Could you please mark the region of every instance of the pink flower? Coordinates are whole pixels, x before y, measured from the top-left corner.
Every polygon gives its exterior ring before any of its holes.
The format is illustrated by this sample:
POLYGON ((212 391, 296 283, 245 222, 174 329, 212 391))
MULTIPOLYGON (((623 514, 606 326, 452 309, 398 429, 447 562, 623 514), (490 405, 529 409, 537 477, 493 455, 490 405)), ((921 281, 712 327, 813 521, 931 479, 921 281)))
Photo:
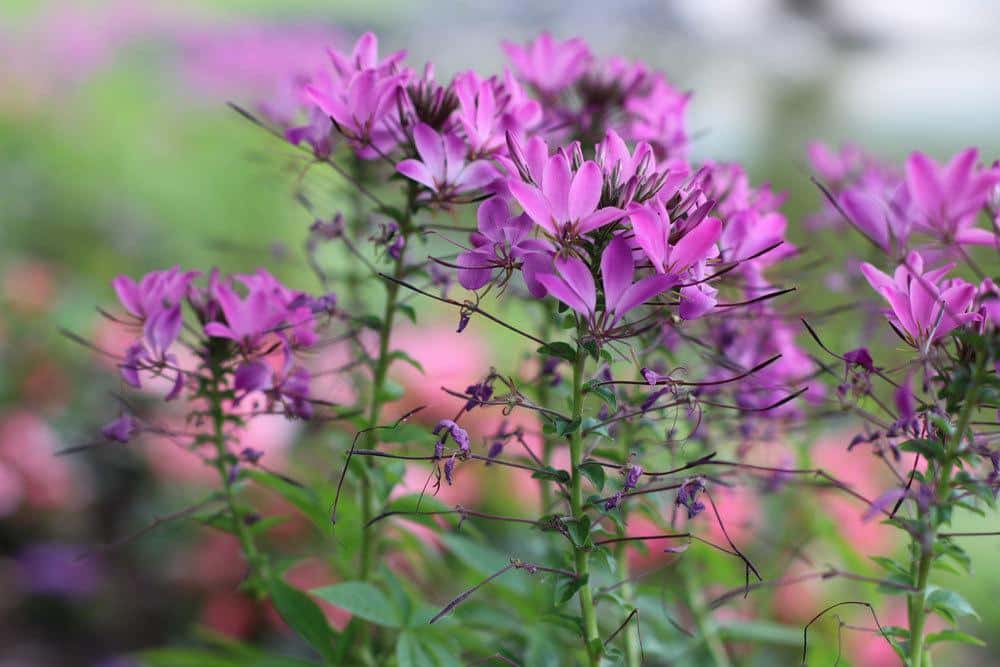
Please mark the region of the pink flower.
POLYGON ((711 205, 703 205, 688 217, 686 233, 671 245, 669 238, 677 232, 671 222, 669 213, 659 200, 646 205, 632 205, 628 210, 636 241, 658 273, 671 273, 679 276, 694 265, 718 254, 717 243, 722 233, 722 221, 713 217, 706 217, 711 205))
POLYGON ((478 230, 470 236, 474 249, 462 253, 457 257, 459 283, 466 289, 477 290, 496 278, 500 271, 499 282, 504 285, 516 268, 521 267, 529 292, 539 298, 545 295, 545 290, 537 280, 533 270, 535 264, 524 260, 533 253, 549 253, 553 248, 543 240, 528 238, 533 226, 531 219, 526 215, 511 217, 506 201, 498 196, 481 204, 477 212, 478 230))
POLYGON ((993 232, 975 227, 977 214, 985 205, 992 190, 1000 181, 1000 171, 996 168, 984 169, 978 166, 978 151, 974 148, 969 148, 956 155, 945 165, 940 165, 921 152, 913 152, 905 164, 905 182, 911 198, 915 224, 923 230, 947 243, 956 243, 960 245, 992 245, 998 241, 993 232))
POLYGON ((544 95, 556 94, 574 84, 584 74, 593 57, 583 39, 575 38, 560 42, 555 40, 549 32, 544 32, 534 41, 522 46, 509 42, 503 42, 503 48, 519 76, 532 85, 544 95))
MULTIPOLYGON (((574 174, 566 157, 560 151, 546 160, 541 173, 532 175, 538 185, 531 184, 514 178, 508 180, 508 188, 531 219, 551 235, 565 242, 571 242, 580 236, 610 223, 623 216, 623 211, 615 207, 598 208, 604 183, 600 167, 594 161, 585 161, 574 174)), ((526 165, 533 170, 539 167, 533 154, 539 143, 534 142, 528 146, 532 149, 526 165)))
POLYGON ((891 307, 889 319, 914 347, 926 352, 930 345, 939 340, 958 327, 979 319, 979 314, 968 312, 977 291, 974 286, 960 279, 943 280, 945 276, 955 265, 947 264, 936 269, 924 271, 924 258, 917 252, 912 250, 891 278, 868 263, 862 263, 861 269, 870 285, 888 301, 891 307))
POLYGON ((601 318, 596 317, 596 292, 594 280, 589 268, 580 259, 573 257, 558 257, 555 261, 556 274, 542 274, 537 277, 550 294, 590 320, 593 331, 606 331, 612 328, 630 311, 640 306, 653 297, 669 289, 678 282, 675 275, 652 275, 633 283, 634 264, 628 244, 621 236, 615 236, 602 253, 601 270, 604 292, 604 312, 601 318))
POLYGON ((397 70, 397 64, 405 56, 403 52, 397 53, 381 62, 377 62, 377 40, 373 34, 368 33, 359 39, 350 57, 333 50, 329 52, 335 71, 322 73, 303 89, 306 99, 317 106, 337 123, 338 129, 349 138, 364 146, 385 141, 386 137, 382 122, 391 109, 396 97, 409 77, 409 72, 397 70))
POLYGON ((407 159, 396 164, 397 171, 412 180, 419 182, 433 192, 435 200, 444 201, 452 200, 459 195, 482 188, 498 177, 499 173, 491 163, 485 160, 476 160, 466 163, 466 145, 459 137, 450 133, 441 134, 422 122, 417 124, 413 131, 414 142, 421 160, 407 159))

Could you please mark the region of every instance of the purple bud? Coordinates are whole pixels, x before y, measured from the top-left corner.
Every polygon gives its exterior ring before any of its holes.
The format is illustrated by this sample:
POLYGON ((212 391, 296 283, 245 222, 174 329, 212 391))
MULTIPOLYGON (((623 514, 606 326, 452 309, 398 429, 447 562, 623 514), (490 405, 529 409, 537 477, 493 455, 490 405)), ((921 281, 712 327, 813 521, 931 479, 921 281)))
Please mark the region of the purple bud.
POLYGON ((631 465, 626 468, 625 475, 624 488, 627 489, 635 488, 643 471, 642 467, 637 465, 631 465))
POLYGON ((623 495, 623 491, 619 491, 605 501, 604 508, 607 511, 613 510, 620 505, 623 495))
POLYGON ((138 429, 138 425, 135 419, 130 415, 126 413, 109 423, 103 426, 101 430, 103 436, 110 440, 122 443, 127 443, 138 429))
POLYGON ((894 392, 894 400, 896 408, 899 414, 900 421, 907 422, 911 420, 915 417, 915 404, 911 381, 911 376, 908 376, 905 382, 900 385, 894 392))
POLYGON ((704 490, 704 485, 700 478, 691 478, 684 482, 678 492, 676 504, 686 507, 689 521, 705 510, 705 505, 697 500, 697 496, 700 491, 704 490))
POLYGON ((488 451, 486 465, 489 465, 492 460, 493 460, 501 454, 503 450, 504 444, 502 440, 495 440, 491 445, 488 451))
POLYGON ((241 364, 237 369, 234 375, 234 389, 243 395, 256 391, 265 391, 273 388, 273 372, 269 365, 260 361, 252 361, 241 364))
POLYGON ((138 371, 140 365, 148 359, 145 349, 142 343, 137 341, 126 350, 124 363, 120 367, 121 376, 125 382, 135 388, 140 388, 141 384, 138 371))
POLYGON ((240 458, 248 463, 255 464, 263 457, 264 453, 262 450, 258 450, 253 448, 247 447, 240 452, 240 458))
POLYGON ((468 433, 455 422, 452 420, 445 419, 440 421, 433 430, 433 434, 441 434, 441 439, 439 442, 442 446, 447 435, 450 435, 454 441, 464 453, 470 452, 470 441, 468 433))
POLYGON ((867 348, 858 348, 844 354, 844 359, 848 364, 852 364, 860 366, 870 373, 874 372, 875 368, 873 364, 873 360, 867 348))
POLYGON ((444 472, 446 480, 449 486, 453 484, 453 478, 456 459, 453 455, 444 465, 444 472))
POLYGON ((460 312, 460 316, 458 325, 455 333, 462 333, 468 325, 471 318, 469 313, 463 308, 460 312))

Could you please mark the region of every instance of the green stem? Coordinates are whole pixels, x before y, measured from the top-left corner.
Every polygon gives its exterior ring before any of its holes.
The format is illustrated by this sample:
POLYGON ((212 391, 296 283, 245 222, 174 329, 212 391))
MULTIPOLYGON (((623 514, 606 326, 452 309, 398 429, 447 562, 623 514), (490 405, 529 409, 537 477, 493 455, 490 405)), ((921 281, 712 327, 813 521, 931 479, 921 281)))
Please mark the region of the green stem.
MULTIPOLYGON (((583 392, 583 378, 587 352, 579 345, 573 371, 572 417, 576 424, 570 439, 571 473, 570 503, 572 516, 578 520, 584 516, 582 492, 582 474, 579 469, 582 458, 582 429, 580 425, 582 414, 583 392)), ((577 547, 575 551, 575 569, 577 577, 584 582, 578 593, 583 621, 584 636, 589 663, 593 667, 597 667, 603 647, 600 639, 592 590, 589 578, 589 549, 577 547)))
MULTIPOLYGON (((638 626, 639 620, 637 617, 631 621, 625 629, 625 667, 641 667, 641 655, 638 626)), ((628 562, 626 543, 621 543, 618 547, 616 555, 617 557, 619 577, 626 582, 621 588, 621 595, 626 602, 634 607, 635 592, 633 584, 629 581, 630 573, 628 562)))
POLYGON ((708 608, 701 590, 701 583, 699 574, 696 568, 696 564, 682 559, 679 563, 680 575, 683 580, 688 605, 700 634, 712 659, 712 663, 717 667, 733 667, 724 644, 718 634, 716 624, 708 608))
MULTIPOLYGON (((386 287, 387 292, 385 305, 379 329, 379 348, 374 370, 368 418, 368 427, 372 428, 378 425, 380 421, 386 382, 390 365, 389 350, 393 325, 397 311, 399 284, 393 281, 388 281, 386 287)), ((365 457, 365 471, 361 481, 361 497, 362 525, 367 525, 376 513, 370 475, 370 471, 374 466, 374 459, 365 457)), ((361 537, 361 551, 360 580, 366 580, 370 577, 375 550, 377 531, 363 530, 361 537)), ((405 245, 398 258, 395 262, 393 270, 393 277, 400 280, 403 276, 405 253, 405 245)), ((377 443, 376 433, 373 429, 366 434, 366 447, 373 450, 377 443)))
MULTIPOLYGON (((910 653, 909 660, 911 667, 922 667, 929 657, 926 653, 924 636, 927 615, 926 604, 926 595, 930 571, 934 556, 934 549, 940 517, 933 514, 921 513, 920 518, 926 520, 927 526, 916 547, 917 554, 914 558, 914 586, 916 590, 909 595, 908 616, 910 627, 910 653)), ((986 355, 979 355, 958 419, 955 430, 946 443, 946 454, 942 461, 937 490, 938 503, 950 503, 952 474, 961 454, 962 442, 976 408, 979 389, 985 377, 986 355)))
POLYGON ((235 464, 236 460, 229 451, 226 443, 225 428, 226 419, 223 403, 226 387, 224 370, 213 352, 209 364, 211 377, 210 384, 206 392, 209 402, 209 410, 213 427, 212 442, 216 449, 215 466, 220 476, 227 508, 233 523, 235 533, 240 542, 243 554, 249 566, 251 579, 258 574, 265 574, 264 569, 265 565, 255 543, 244 516, 239 513, 232 481, 230 477, 230 466, 235 464))

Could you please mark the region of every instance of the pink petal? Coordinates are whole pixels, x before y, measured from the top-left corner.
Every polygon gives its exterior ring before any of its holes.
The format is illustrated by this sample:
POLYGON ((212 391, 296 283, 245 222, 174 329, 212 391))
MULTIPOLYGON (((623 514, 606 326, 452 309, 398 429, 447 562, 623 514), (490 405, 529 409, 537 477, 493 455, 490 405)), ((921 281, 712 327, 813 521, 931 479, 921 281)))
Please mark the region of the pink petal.
POLYGON ((672 288, 678 282, 675 275, 662 275, 658 274, 645 278, 628 288, 614 309, 614 315, 612 326, 618 322, 622 316, 656 296, 672 288))
POLYGON ((486 285, 492 277, 493 269, 490 263, 490 256, 484 253, 476 251, 467 251, 460 254, 456 260, 456 264, 460 267, 457 272, 459 282, 465 289, 476 290, 486 285))
POLYGON ((424 123, 418 123, 413 132, 414 142, 421 158, 435 179, 442 183, 446 181, 446 164, 444 144, 441 135, 424 123))
POLYGON ((659 274, 665 272, 664 262, 667 254, 667 236, 668 226, 650 209, 640 206, 635 206, 629 209, 630 220, 636 241, 659 274))
POLYGON ((1000 239, 992 231, 979 228, 966 228, 961 230, 957 233, 955 238, 956 242, 962 245, 973 245, 994 246, 1000 243, 1000 239))
POLYGON ((569 166, 565 158, 560 153, 549 158, 544 171, 542 181, 542 190, 548 202, 553 215, 558 222, 564 222, 569 220, 569 204, 571 181, 571 174, 569 166))
POLYGON ((579 220, 594 212, 600 200, 603 182, 601 170, 594 161, 586 161, 574 176, 568 195, 568 206, 569 220, 579 220))
POLYGON ((601 259, 601 272, 605 296, 605 310, 609 312, 617 312, 619 301, 631 285, 634 272, 634 265, 631 252, 627 242, 620 236, 615 236, 604 250, 601 259))
POLYGON ((537 274, 535 277, 536 281, 546 289, 548 293, 564 303, 574 310, 586 316, 590 315, 592 311, 588 309, 587 305, 574 290, 571 289, 564 279, 553 274, 537 274))
POLYGON ((516 179, 509 179, 507 183, 508 189, 524 210, 536 223, 552 234, 557 233, 547 199, 538 188, 516 179))
POLYGON ((467 165, 460 175, 456 183, 460 191, 466 191, 479 189, 485 187, 496 179, 499 175, 495 167, 489 162, 485 160, 478 160, 467 165))
POLYGON ((432 191, 437 192, 437 188, 433 176, 427 166, 422 162, 412 159, 407 159, 398 163, 396 166, 397 171, 407 177, 424 185, 432 191))
POLYGON ((112 280, 112 285, 123 307, 130 313, 138 317, 144 316, 139 294, 139 287, 131 277, 125 275, 121 275, 112 280))
POLYGON ((614 207, 605 207, 593 213, 577 223, 577 230, 579 234, 584 234, 604 226, 621 218, 626 214, 624 210, 614 207))
POLYGON ((708 256, 720 237, 722 230, 722 222, 718 218, 710 217, 704 220, 697 226, 680 239, 670 252, 670 263, 672 270, 679 273, 708 256))
POLYGON ((925 213, 930 214, 938 212, 943 202, 943 195, 938 178, 938 166, 925 154, 915 151, 907 160, 905 165, 906 183, 912 198, 925 213))
POLYGON ((579 259, 573 257, 569 258, 557 258, 555 264, 558 271, 573 291, 581 298, 587 309, 587 313, 593 313, 596 306, 596 290, 593 278, 589 268, 579 259))

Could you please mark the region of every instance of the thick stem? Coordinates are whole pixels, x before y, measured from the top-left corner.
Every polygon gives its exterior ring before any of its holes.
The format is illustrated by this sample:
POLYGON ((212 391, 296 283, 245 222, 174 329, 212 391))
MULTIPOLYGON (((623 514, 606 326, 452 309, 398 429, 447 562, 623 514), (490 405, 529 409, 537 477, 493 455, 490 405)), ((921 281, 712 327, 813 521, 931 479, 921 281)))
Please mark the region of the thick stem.
MULTIPOLYGON (((393 325, 397 309, 399 286, 397 282, 389 281, 386 286, 387 296, 379 331, 379 349, 373 374, 372 391, 369 408, 368 421, 369 428, 374 428, 380 421, 386 382, 390 363, 389 350, 393 325)), ((367 525, 375 515, 376 511, 370 477, 370 470, 374 465, 374 460, 366 456, 365 463, 366 469, 361 481, 361 497, 362 525, 367 525)), ((361 580, 366 580, 370 577, 375 550, 376 531, 363 530, 361 538, 361 560, 359 574, 361 580)), ((393 276, 400 280, 404 269, 405 245, 394 265, 393 276)), ((373 429, 366 436, 366 448, 373 449, 377 445, 375 432, 373 429)))
MULTIPOLYGON (((938 518, 932 513, 921 513, 921 518, 926 520, 927 526, 916 547, 917 553, 913 560, 914 592, 909 595, 908 616, 910 627, 910 653, 909 660, 911 667, 922 667, 927 659, 924 634, 926 625, 926 595, 930 571, 934 556, 934 548, 938 535, 938 518)), ((937 487, 937 498, 939 503, 946 504, 950 503, 952 474, 959 461, 963 440, 977 406, 978 393, 985 376, 986 355, 979 356, 958 417, 955 430, 946 443, 946 454, 942 462, 937 487)))
MULTIPOLYGON (((571 473, 570 503, 572 516, 576 519, 583 518, 582 475, 578 467, 582 461, 582 430, 580 424, 582 414, 583 392, 583 377, 587 352, 579 345, 573 371, 572 418, 577 422, 570 439, 571 473)), ((578 579, 585 581, 578 592, 583 622, 584 637, 589 663, 593 667, 597 667, 603 649, 599 634, 591 584, 589 580, 589 550, 577 547, 575 551, 575 569, 578 579)))
MULTIPOLYGON (((639 621, 638 617, 629 622, 625 630, 625 667, 641 667, 641 656, 640 641, 638 625, 639 621)), ((626 582, 621 588, 622 598, 628 603, 634 605, 635 592, 633 584, 629 581, 630 573, 628 562, 626 543, 622 542, 617 548, 618 576, 626 582)))
POLYGON ((717 627, 701 589, 700 579, 695 563, 686 562, 682 559, 679 573, 683 580, 687 602, 700 634, 712 659, 712 664, 716 667, 733 667, 725 647, 717 631, 717 627))
POLYGON ((222 484, 228 511, 232 519, 235 533, 240 542, 242 551, 249 566, 251 578, 258 574, 263 574, 264 565, 246 521, 246 517, 239 513, 229 467, 237 463, 226 445, 225 427, 226 417, 223 405, 223 399, 226 388, 224 373, 221 363, 213 355, 209 362, 209 368, 211 375, 211 383, 206 392, 209 402, 209 410, 213 428, 212 442, 216 449, 215 466, 219 473, 222 484))
POLYGON ((919 556, 916 560, 915 592, 910 595, 909 604, 910 638, 910 664, 914 667, 922 667, 924 658, 925 642, 924 632, 926 621, 926 592, 933 553, 934 536, 932 532, 930 541, 921 541, 919 548, 919 556))

